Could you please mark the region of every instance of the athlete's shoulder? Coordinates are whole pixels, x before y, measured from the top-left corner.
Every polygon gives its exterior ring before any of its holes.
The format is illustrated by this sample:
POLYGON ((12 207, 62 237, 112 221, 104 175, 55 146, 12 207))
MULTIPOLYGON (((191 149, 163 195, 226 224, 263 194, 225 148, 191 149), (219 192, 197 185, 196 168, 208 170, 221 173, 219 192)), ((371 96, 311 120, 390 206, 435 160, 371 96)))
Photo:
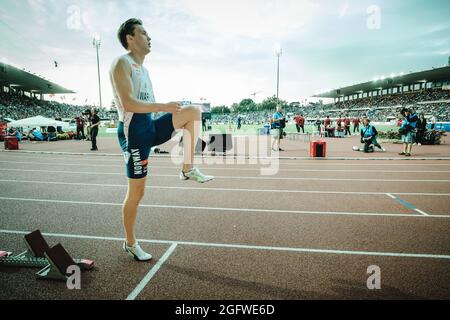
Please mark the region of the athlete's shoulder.
POLYGON ((124 70, 128 72, 129 71, 131 71, 131 68, 130 63, 125 54, 114 59, 111 65, 110 72, 113 73, 117 72, 119 70, 124 70))
POLYGON ((118 57, 113 60, 112 65, 112 66, 123 65, 129 65, 129 61, 126 56, 127 55, 122 55, 118 57))

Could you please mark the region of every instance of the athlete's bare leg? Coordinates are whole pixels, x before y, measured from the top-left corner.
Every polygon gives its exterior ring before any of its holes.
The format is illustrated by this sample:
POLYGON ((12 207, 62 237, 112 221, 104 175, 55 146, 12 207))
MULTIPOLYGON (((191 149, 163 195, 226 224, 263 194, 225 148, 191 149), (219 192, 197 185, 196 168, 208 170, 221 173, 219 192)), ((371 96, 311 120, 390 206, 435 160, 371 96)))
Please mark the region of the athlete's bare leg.
POLYGON ((134 228, 136 219, 138 206, 143 197, 145 192, 145 188, 146 178, 140 179, 128 179, 128 191, 125 199, 123 204, 122 211, 123 224, 125 231, 127 243, 128 246, 133 246, 136 241, 134 228))
POLYGON ((200 132, 201 115, 201 111, 198 107, 192 106, 188 106, 183 108, 180 112, 173 114, 173 119, 172 119, 175 130, 183 129, 184 131, 183 135, 184 157, 183 171, 186 172, 192 169, 193 165, 195 150, 195 146, 198 140, 200 132))

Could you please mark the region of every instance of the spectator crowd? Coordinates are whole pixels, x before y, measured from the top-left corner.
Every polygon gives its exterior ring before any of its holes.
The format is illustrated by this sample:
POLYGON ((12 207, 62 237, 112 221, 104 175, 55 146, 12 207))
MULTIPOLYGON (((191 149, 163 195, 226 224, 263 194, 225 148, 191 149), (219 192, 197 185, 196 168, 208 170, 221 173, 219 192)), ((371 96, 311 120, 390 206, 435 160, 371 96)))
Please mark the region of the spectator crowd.
MULTIPOLYGON (((328 116, 332 119, 337 119, 341 115, 350 118, 361 118, 365 116, 376 122, 385 122, 397 118, 402 108, 413 106, 417 113, 422 113, 428 117, 434 116, 438 122, 445 121, 450 121, 450 94, 448 90, 427 89, 422 91, 365 98, 329 104, 311 103, 305 106, 285 106, 284 110, 288 121, 292 121, 295 115, 303 114, 306 120, 306 124, 314 124, 318 119, 323 120, 328 116)), ((39 115, 57 119, 75 119, 92 106, 82 106, 43 100, 13 93, 0 93, 0 118, 7 118, 18 120, 39 115)), ((231 113, 227 114, 213 114, 209 125, 226 124, 237 125, 238 121, 243 125, 264 125, 273 114, 269 111, 261 111, 257 112, 248 112, 244 114, 231 113)), ((117 112, 112 112, 103 108, 98 108, 98 116, 103 120, 117 120, 117 112)))
MULTIPOLYGON (((87 110, 93 107, 85 105, 84 106, 74 105, 52 101, 47 101, 29 97, 25 95, 21 95, 12 93, 0 93, 0 118, 9 118, 14 120, 18 120, 31 117, 38 116, 38 115, 50 118, 73 119, 87 110)), ((106 120, 117 120, 117 113, 109 111, 104 108, 98 108, 98 114, 101 119, 106 120)))
MULTIPOLYGON (((285 105, 284 110, 288 120, 292 120, 295 114, 303 114, 309 124, 315 123, 318 119, 323 120, 328 116, 332 119, 337 119, 340 115, 352 118, 361 118, 365 116, 376 122, 386 122, 393 119, 397 119, 402 109, 406 107, 414 107, 417 113, 422 113, 428 117, 434 116, 438 122, 446 122, 450 121, 450 92, 445 90, 431 89, 428 89, 417 92, 405 93, 358 99, 348 101, 329 104, 315 103, 311 103, 306 106, 302 106, 294 107, 285 105), (292 114, 291 118, 288 114, 292 114)), ((251 112, 243 114, 212 114, 211 124, 236 124, 240 116, 243 124, 264 124, 273 113, 265 111, 259 112, 251 112)))

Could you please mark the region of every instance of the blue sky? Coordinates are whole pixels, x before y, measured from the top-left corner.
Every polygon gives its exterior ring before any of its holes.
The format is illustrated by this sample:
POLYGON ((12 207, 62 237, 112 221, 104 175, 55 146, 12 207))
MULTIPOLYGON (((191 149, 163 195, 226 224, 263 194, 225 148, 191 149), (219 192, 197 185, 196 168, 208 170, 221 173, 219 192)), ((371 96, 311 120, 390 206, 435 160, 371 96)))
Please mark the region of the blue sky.
POLYGON ((124 52, 116 38, 116 30, 123 21, 131 17, 141 17, 152 39, 152 52, 144 62, 152 77, 156 99, 161 102, 185 99, 195 101, 205 97, 214 105, 229 104, 251 97, 251 93, 261 91, 256 97, 257 102, 276 93, 276 57, 274 51, 275 44, 280 42, 283 52, 280 62, 280 97, 289 101, 300 101, 322 90, 370 80, 376 76, 427 69, 446 64, 450 55, 450 1, 442 0, 261 0, 150 0, 126 1, 80 0, 1 0, 0 15, 0 60, 27 68, 77 92, 77 102, 98 102, 96 55, 91 41, 95 32, 101 36, 102 44, 100 51, 103 104, 109 107, 112 96, 107 73, 113 59, 124 52), (59 67, 54 69, 53 60, 58 61, 59 67))

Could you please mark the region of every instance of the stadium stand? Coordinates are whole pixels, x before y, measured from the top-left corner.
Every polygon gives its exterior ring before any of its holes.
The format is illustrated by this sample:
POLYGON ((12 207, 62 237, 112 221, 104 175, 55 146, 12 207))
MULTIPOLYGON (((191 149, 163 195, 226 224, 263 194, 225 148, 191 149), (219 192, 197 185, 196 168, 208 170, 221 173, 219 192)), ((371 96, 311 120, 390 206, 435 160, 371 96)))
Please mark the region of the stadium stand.
MULTIPOLYGON (((81 106, 42 100, 35 98, 31 98, 27 96, 11 93, 0 93, 0 118, 10 118, 16 120, 40 115, 51 118, 72 119, 79 115, 87 109, 92 107, 87 105, 81 106)), ((106 120, 115 120, 118 114, 110 112, 104 108, 98 108, 100 118, 106 120)))

